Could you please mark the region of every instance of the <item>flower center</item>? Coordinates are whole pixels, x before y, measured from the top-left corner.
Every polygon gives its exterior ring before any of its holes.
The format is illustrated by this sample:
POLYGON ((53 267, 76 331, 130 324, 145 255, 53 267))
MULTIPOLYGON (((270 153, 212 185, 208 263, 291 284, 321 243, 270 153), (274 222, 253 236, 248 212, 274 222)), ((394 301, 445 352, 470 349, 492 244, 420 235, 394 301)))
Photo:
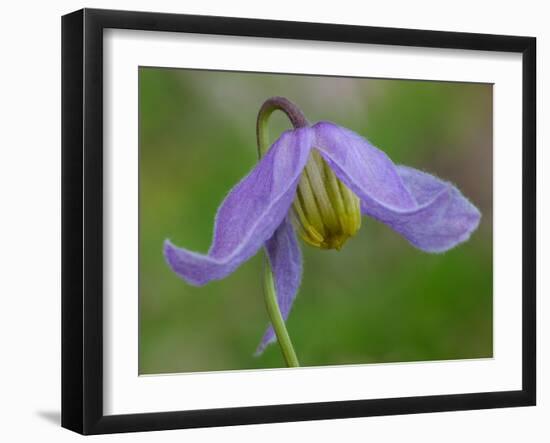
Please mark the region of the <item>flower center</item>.
POLYGON ((293 204, 293 223, 301 238, 308 244, 323 249, 341 249, 345 242, 357 232, 361 224, 360 202, 358 197, 337 178, 334 173, 318 152, 313 149, 298 186, 297 196, 293 204))

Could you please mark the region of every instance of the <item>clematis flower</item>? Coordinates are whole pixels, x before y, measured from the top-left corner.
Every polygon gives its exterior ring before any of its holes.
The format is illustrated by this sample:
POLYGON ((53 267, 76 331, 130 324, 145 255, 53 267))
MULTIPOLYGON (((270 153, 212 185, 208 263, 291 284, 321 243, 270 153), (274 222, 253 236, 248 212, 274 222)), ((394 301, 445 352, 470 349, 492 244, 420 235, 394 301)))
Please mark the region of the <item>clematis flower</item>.
MULTIPOLYGON (((212 244, 207 254, 201 254, 177 247, 166 239, 164 246, 164 255, 169 266, 177 275, 190 284, 198 286, 226 277, 264 247, 272 270, 278 305, 283 318, 287 318, 301 281, 302 259, 296 233, 309 245, 323 249, 340 249, 360 228, 362 215, 373 218, 385 224, 402 236, 414 247, 430 253, 443 252, 467 240, 478 225, 481 214, 455 186, 432 175, 410 167, 395 165, 386 154, 355 132, 330 122, 323 121, 310 125, 295 106, 283 98, 273 98, 268 112, 259 115, 266 119, 274 108, 285 111, 296 127, 281 134, 250 172, 229 192, 217 211, 212 244)), ((270 326, 261 341, 258 352, 262 352, 266 345, 277 338, 270 326)))

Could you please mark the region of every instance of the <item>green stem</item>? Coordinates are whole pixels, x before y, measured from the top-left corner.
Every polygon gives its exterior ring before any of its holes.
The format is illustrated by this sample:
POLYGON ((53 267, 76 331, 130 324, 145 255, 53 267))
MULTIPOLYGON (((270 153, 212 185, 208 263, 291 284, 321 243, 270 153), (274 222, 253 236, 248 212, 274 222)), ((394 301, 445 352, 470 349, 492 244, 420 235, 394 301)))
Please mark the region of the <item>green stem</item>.
POLYGON ((267 127, 267 122, 272 113, 276 110, 280 110, 286 114, 295 129, 306 126, 309 124, 307 120, 299 108, 287 99, 283 97, 273 97, 266 100, 262 105, 258 114, 256 127, 258 154, 260 158, 265 154, 269 145, 269 137, 267 127))
MULTIPOLYGON (((265 260, 264 285, 264 292, 265 302, 272 326, 276 335, 278 343, 286 363, 288 367, 298 367, 299 363, 278 304, 271 266, 268 258, 266 255, 265 260)), ((257 123, 257 132, 258 154, 260 159, 266 152, 269 145, 269 140, 267 128, 267 123, 270 116, 276 109, 286 113, 295 129, 309 124, 299 109, 295 105, 285 98, 281 97, 272 97, 264 102, 258 114, 257 123)))
POLYGON ((294 349, 283 318, 280 311, 277 300, 272 271, 268 258, 265 258, 264 285, 264 292, 266 307, 282 353, 286 363, 287 367, 300 367, 299 362, 294 349))

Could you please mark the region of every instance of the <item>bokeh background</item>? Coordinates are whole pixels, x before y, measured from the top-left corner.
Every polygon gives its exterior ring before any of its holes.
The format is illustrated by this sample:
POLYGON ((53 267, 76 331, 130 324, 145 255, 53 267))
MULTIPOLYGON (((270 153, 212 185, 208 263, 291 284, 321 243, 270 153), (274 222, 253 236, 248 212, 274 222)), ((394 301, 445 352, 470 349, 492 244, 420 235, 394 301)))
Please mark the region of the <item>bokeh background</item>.
MULTIPOLYGON (((170 271, 162 255, 162 242, 169 237, 176 245, 205 253, 210 245, 215 211, 226 194, 256 163, 255 119, 260 106, 269 96, 282 95, 297 103, 311 122, 327 119, 359 133, 386 152, 395 163, 416 167, 455 183, 483 214, 480 226, 468 242, 443 254, 429 254, 419 251, 386 226, 366 217, 358 234, 339 251, 325 251, 302 244, 304 259, 303 282, 287 324, 302 366, 308 366, 484 358, 492 356, 492 85, 465 83, 280 75, 140 67, 139 73, 140 215, 139 372, 145 374, 284 367, 278 345, 271 345, 259 358, 253 355, 268 323, 262 292, 262 252, 225 279, 197 288, 187 284, 170 271)), ((274 139, 290 125, 282 113, 274 113, 269 127, 274 139)))

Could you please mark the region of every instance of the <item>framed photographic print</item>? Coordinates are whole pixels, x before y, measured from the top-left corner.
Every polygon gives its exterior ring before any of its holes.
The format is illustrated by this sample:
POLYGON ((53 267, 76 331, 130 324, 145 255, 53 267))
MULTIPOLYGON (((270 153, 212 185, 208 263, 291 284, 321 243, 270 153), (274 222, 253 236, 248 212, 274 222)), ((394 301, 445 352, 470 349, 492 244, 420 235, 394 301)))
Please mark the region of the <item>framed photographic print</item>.
POLYGON ((535 352, 535 38, 200 16, 84 9, 62 17, 63 192, 62 426, 84 434, 92 434, 535 405, 535 352))

